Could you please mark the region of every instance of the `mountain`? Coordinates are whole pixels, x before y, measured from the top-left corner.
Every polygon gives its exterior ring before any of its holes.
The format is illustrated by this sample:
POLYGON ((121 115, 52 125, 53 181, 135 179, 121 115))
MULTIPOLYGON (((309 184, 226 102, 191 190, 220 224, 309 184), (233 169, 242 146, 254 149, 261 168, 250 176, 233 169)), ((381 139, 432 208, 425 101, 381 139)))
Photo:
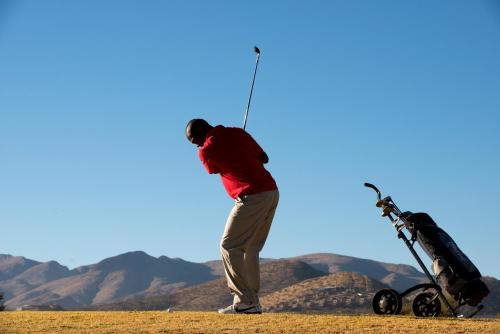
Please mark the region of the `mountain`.
POLYGON ((301 261, 303 261, 315 268, 329 273, 348 272, 353 272, 368 276, 385 284, 399 291, 403 291, 412 286, 427 281, 427 279, 425 275, 410 265, 385 263, 372 260, 340 255, 324 253, 313 254, 305 255, 292 258, 301 261))
MULTIPOLYGON (((1 288, 14 297, 7 299, 5 305, 9 308, 14 308, 28 304, 58 304, 64 307, 75 307, 117 301, 124 298, 139 297, 167 293, 185 286, 197 284, 214 278, 209 268, 202 264, 193 263, 178 259, 172 259, 165 256, 155 258, 143 252, 131 252, 106 259, 94 265, 80 267, 68 272, 61 271, 62 276, 28 290, 11 282, 2 282, 1 288), (7 288, 14 288, 13 292, 7 288), (14 294, 17 290, 21 294, 14 294)), ((17 282, 25 282, 21 280, 17 282)))
POLYGON ((272 293, 266 295, 260 300, 265 312, 297 312, 320 313, 366 313, 371 312, 371 299, 378 290, 389 287, 365 275, 349 272, 341 272, 307 280, 294 284, 272 293))
POLYGON ((54 261, 50 261, 45 263, 40 263, 28 260, 25 263, 35 264, 31 266, 24 266, 29 268, 21 272, 21 273, 7 280, 0 280, 0 291, 5 291, 5 300, 21 295, 26 292, 34 289, 51 281, 57 280, 70 275, 70 270, 54 261))
MULTIPOLYGON (((118 309, 122 310, 139 309, 159 309, 174 308, 177 310, 215 310, 218 308, 224 307, 232 303, 232 297, 226 283, 226 278, 219 278, 205 283, 181 289, 169 295, 157 296, 150 298, 144 298, 137 300, 127 300, 110 305, 97 306, 98 309, 118 309)), ((306 279, 325 275, 325 273, 315 269, 303 262, 295 260, 284 260, 268 262, 261 265, 261 294, 264 295, 284 288, 306 279)))
MULTIPOLYGON (((225 277, 203 284, 180 290, 172 296, 172 306, 177 309, 194 310, 214 310, 221 307, 224 307, 232 303, 232 297, 227 286, 225 277)), ((261 294, 264 295, 309 278, 321 276, 326 274, 315 269, 303 262, 291 260, 277 261, 261 264, 261 294)))
MULTIPOLYGON (((17 256, 0 255, 0 290, 5 296, 5 304, 10 310, 25 305, 43 305, 58 304, 64 308, 121 309, 162 309, 170 307, 186 310, 213 310, 231 303, 231 296, 227 288, 220 260, 203 263, 195 263, 165 256, 153 257, 138 250, 105 259, 95 264, 80 267, 70 270, 54 261, 43 263, 17 256)), ((261 297, 269 311, 296 311, 301 309, 308 312, 356 312, 367 309, 373 290, 383 286, 389 286, 400 290, 425 280, 425 276, 412 266, 386 263, 340 255, 319 253, 281 259, 261 259, 261 297)), ((492 293, 483 301, 486 307, 480 315, 492 315, 500 313, 500 282, 493 277, 484 277, 485 281, 492 293)))
POLYGON ((484 299, 482 303, 485 307, 485 308, 480 314, 496 316, 500 315, 500 280, 493 278, 494 277, 484 276, 483 280, 487 286, 491 293, 484 299))
MULTIPOLYGON (((384 283, 396 290, 403 291, 412 286, 427 281, 426 275, 409 265, 401 264, 393 264, 347 256, 328 253, 316 253, 296 257, 281 259, 263 259, 262 262, 286 260, 295 260, 304 262, 316 269, 327 273, 354 272, 362 274, 384 283)), ((205 263, 212 271, 215 275, 223 275, 223 266, 221 261, 210 261, 205 263)))
POLYGON ((12 278, 18 275, 28 269, 40 263, 40 262, 35 261, 24 258, 25 257, 6 255, 0 254, 0 281, 7 280, 12 278))

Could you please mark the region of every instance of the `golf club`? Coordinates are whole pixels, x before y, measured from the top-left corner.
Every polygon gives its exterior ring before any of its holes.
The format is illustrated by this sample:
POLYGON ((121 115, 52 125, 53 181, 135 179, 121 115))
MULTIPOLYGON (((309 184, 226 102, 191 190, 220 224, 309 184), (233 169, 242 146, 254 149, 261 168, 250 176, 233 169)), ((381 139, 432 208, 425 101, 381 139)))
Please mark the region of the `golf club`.
POLYGON ((254 49, 255 54, 256 52, 256 62, 254 71, 253 76, 250 93, 249 98, 244 117, 244 121, 243 128, 245 130, 247 122, 248 112, 249 112, 250 104, 252 96, 254 84, 260 56, 260 52, 259 48, 255 46, 254 49))

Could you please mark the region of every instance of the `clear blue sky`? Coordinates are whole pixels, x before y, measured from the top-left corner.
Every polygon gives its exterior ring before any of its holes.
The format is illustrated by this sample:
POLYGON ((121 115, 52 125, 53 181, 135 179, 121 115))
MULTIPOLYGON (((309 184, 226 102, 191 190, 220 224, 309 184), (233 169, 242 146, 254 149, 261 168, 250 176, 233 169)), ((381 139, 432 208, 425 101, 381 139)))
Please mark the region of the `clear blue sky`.
POLYGON ((270 155, 269 167, 281 189, 281 203, 262 257, 286 257, 315 252, 330 252, 397 263, 416 264, 388 222, 379 217, 374 193, 362 185, 368 180, 393 197, 402 210, 429 212, 485 274, 500 277, 500 217, 500 5, 495 1, 18 1, 0 1, 0 252, 29 257, 40 261, 55 260, 72 268, 128 251, 143 250, 154 256, 167 255, 197 262, 219 258, 218 244, 231 203, 217 176, 207 174, 198 159, 195 148, 185 139, 184 128, 189 119, 201 117, 213 123, 241 127, 255 59, 253 45, 260 46, 262 53, 247 129, 270 155))

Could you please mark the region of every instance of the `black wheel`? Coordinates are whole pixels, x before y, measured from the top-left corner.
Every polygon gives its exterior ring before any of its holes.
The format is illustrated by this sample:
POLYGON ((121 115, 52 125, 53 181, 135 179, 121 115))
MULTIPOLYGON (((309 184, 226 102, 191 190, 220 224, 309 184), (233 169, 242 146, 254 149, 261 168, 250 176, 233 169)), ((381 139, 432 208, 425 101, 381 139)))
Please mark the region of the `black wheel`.
POLYGON ((398 292, 392 289, 382 289, 375 294, 372 301, 372 305, 373 309, 376 314, 390 314, 394 315, 400 313, 402 306, 402 299, 398 292))
POLYGON ((436 317, 440 314, 441 308, 441 303, 438 297, 438 295, 426 292, 417 295, 414 299, 412 305, 412 309, 415 316, 424 317, 436 317))

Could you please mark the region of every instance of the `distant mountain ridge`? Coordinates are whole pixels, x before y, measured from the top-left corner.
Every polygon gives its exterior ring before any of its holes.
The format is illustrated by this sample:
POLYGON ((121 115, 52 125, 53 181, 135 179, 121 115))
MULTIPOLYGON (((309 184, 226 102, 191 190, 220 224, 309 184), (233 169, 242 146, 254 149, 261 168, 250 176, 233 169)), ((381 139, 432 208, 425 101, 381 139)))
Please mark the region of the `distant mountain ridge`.
MULTIPOLYGON (((177 310, 214 310, 232 303, 232 297, 227 286, 225 278, 221 277, 204 283, 180 289, 170 294, 134 299, 128 299, 111 304, 105 305, 96 305, 93 309, 135 310, 135 309, 158 310, 174 307, 177 310)), ((315 269, 303 262, 295 260, 284 260, 282 261, 267 261, 261 265, 261 294, 267 294, 281 289, 310 278, 319 277, 326 274, 315 269)))
POLYGON ((28 304, 58 304, 64 307, 77 307, 109 302, 125 298, 137 297, 167 293, 185 286, 201 283, 215 278, 207 266, 178 259, 171 259, 165 256, 155 258, 139 251, 123 254, 103 260, 97 264, 75 268, 71 270, 53 261, 45 263, 41 263, 20 257, 2 256, 0 263, 0 269, 6 266, 9 270, 5 276, 7 280, 0 280, 0 291, 5 292, 6 306, 11 309, 28 304))
MULTIPOLYGON (((183 310, 212 310, 230 303, 231 299, 223 274, 222 264, 219 260, 197 263, 161 256, 156 258, 137 250, 105 259, 95 264, 79 267, 71 270, 54 261, 43 263, 18 256, 0 255, 0 291, 4 293, 7 309, 14 309, 26 305, 45 305, 56 304, 65 308, 122 309, 162 309, 170 307, 183 310)), ((328 253, 319 253, 280 259, 263 259, 261 266, 261 294, 264 308, 269 311, 338 312, 361 312, 369 309, 369 301, 375 290, 381 287, 391 287, 400 291, 426 280, 425 276, 412 266, 387 263, 328 253)), ((492 293, 486 300, 494 307, 489 309, 498 313, 500 301, 499 295, 500 283, 494 278, 487 278, 487 285, 493 287, 492 293)))
POLYGON ((398 264, 386 263, 372 260, 327 253, 312 254, 294 257, 293 259, 303 261, 315 268, 332 274, 342 272, 353 272, 368 276, 385 284, 397 290, 404 290, 412 286, 427 281, 426 276, 414 267, 404 264, 398 264))
POLYGON ((18 275, 28 269, 36 265, 40 264, 40 262, 35 261, 19 256, 15 256, 0 254, 0 281, 6 280, 14 277, 18 275))

